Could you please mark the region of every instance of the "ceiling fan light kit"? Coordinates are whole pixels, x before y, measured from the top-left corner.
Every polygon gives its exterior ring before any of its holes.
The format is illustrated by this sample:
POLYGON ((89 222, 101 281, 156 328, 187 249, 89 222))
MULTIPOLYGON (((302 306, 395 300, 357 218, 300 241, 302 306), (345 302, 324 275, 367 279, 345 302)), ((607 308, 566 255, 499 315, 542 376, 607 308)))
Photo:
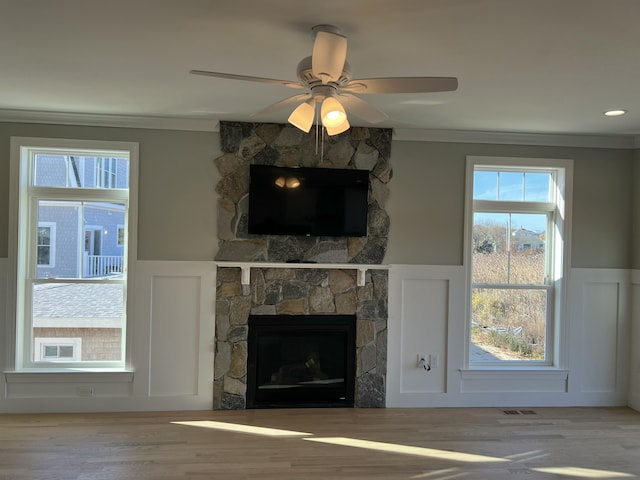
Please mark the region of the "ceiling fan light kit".
POLYGON ((296 95, 277 102, 258 113, 270 113, 276 110, 297 105, 288 118, 288 122, 308 134, 316 117, 317 104, 321 103, 320 120, 328 135, 336 135, 349 129, 350 125, 347 118, 347 111, 369 123, 380 123, 389 117, 375 107, 365 102, 354 94, 409 93, 420 93, 454 91, 459 87, 456 77, 390 77, 352 80, 350 64, 346 61, 347 51, 347 39, 335 26, 319 25, 312 28, 314 39, 312 55, 299 62, 297 69, 298 82, 199 70, 190 70, 191 74, 210 76, 219 78, 276 84, 296 89, 308 89, 309 93, 296 95))
POLYGON ((349 121, 345 119, 345 121, 340 125, 336 127, 325 126, 325 130, 326 130, 328 135, 331 136, 339 134, 344 132, 348 130, 350 127, 349 121))
POLYGON ((347 120, 347 116, 343 106, 342 106, 338 100, 333 97, 326 97, 322 103, 321 112, 321 117, 323 126, 332 128, 336 128, 342 125, 347 120))
POLYGON ((308 133, 312 126, 315 114, 315 99, 311 98, 297 106, 288 118, 288 122, 304 132, 308 133))

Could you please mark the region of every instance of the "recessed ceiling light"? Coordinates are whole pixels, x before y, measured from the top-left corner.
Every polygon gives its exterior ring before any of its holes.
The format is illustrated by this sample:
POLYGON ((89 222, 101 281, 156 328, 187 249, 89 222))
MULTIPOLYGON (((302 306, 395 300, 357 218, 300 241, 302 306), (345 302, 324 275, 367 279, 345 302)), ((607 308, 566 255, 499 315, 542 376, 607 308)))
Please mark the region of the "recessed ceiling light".
POLYGON ((627 113, 627 110, 621 109, 613 109, 615 110, 611 110, 604 112, 605 117, 606 116, 619 116, 623 115, 627 113))

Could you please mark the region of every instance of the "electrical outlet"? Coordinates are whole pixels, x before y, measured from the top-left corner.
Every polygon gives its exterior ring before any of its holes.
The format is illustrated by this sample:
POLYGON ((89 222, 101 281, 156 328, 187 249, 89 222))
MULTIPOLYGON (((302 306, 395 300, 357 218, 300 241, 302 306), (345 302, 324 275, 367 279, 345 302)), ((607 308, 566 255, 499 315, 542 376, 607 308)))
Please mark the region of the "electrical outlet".
POLYGON ((78 387, 76 390, 77 395, 83 397, 92 397, 95 395, 95 391, 93 387, 78 387))
POLYGON ((416 367, 419 368, 426 368, 427 362, 427 358, 428 358, 427 354, 422 353, 418 353, 420 354, 417 354, 417 360, 416 367))

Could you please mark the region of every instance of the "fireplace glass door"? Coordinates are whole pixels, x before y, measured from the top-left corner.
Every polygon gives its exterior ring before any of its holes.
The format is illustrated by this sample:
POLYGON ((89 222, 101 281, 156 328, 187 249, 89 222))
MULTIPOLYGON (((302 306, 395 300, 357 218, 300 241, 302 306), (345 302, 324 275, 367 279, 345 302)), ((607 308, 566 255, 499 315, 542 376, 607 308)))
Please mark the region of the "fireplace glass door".
POLYGON ((355 356, 355 315, 280 315, 272 316, 250 315, 249 320, 248 345, 247 408, 354 406, 355 356))

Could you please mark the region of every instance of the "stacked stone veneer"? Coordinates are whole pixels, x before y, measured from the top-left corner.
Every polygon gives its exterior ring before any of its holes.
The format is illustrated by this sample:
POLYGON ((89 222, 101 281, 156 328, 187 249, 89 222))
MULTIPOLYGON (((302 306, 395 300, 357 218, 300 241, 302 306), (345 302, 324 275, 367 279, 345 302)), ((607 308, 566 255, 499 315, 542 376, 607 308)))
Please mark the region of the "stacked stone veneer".
POLYGON ((215 187, 218 194, 217 225, 219 249, 215 259, 229 261, 257 261, 284 262, 288 260, 301 260, 325 263, 345 263, 378 264, 383 262, 388 239, 389 219, 385 207, 389 192, 388 183, 392 177, 392 170, 389 163, 391 140, 391 129, 352 128, 343 134, 326 138, 316 145, 316 137, 312 130, 308 135, 294 127, 277 124, 264 124, 229 122, 220 122, 221 148, 224 154, 214 160, 222 178, 215 187), (361 169, 370 171, 370 182, 367 237, 353 238, 249 235, 247 227, 248 210, 249 164, 330 168, 361 169))
POLYGON ((214 367, 214 409, 244 409, 246 404, 248 314, 264 315, 287 314, 356 314, 356 364, 355 405, 359 407, 385 407, 385 382, 387 355, 387 272, 383 270, 372 270, 367 273, 364 286, 356 286, 356 273, 352 270, 305 269, 285 268, 251 268, 251 285, 240 285, 240 269, 229 267, 218 268, 217 277, 216 326, 216 353, 214 367))
MULTIPOLYGON (((213 160, 222 176, 215 189, 218 194, 217 227, 219 246, 215 259, 219 261, 252 262, 282 262, 297 260, 328 263, 381 264, 385 256, 389 229, 389 218, 386 207, 392 170, 389 164, 392 129, 352 128, 340 135, 317 139, 314 128, 308 135, 289 125, 234 122, 220 122, 221 156, 213 160), (250 164, 369 170, 370 181, 367 236, 360 238, 249 235, 247 230, 249 177, 250 164)), ((217 283, 214 409, 245 409, 247 354, 247 324, 249 314, 357 314, 357 374, 355 398, 357 407, 383 407, 385 397, 387 304, 387 271, 369 270, 364 287, 356 287, 356 273, 350 270, 298 269, 292 268, 264 269, 251 267, 251 285, 240 285, 240 268, 218 268, 217 283)))

